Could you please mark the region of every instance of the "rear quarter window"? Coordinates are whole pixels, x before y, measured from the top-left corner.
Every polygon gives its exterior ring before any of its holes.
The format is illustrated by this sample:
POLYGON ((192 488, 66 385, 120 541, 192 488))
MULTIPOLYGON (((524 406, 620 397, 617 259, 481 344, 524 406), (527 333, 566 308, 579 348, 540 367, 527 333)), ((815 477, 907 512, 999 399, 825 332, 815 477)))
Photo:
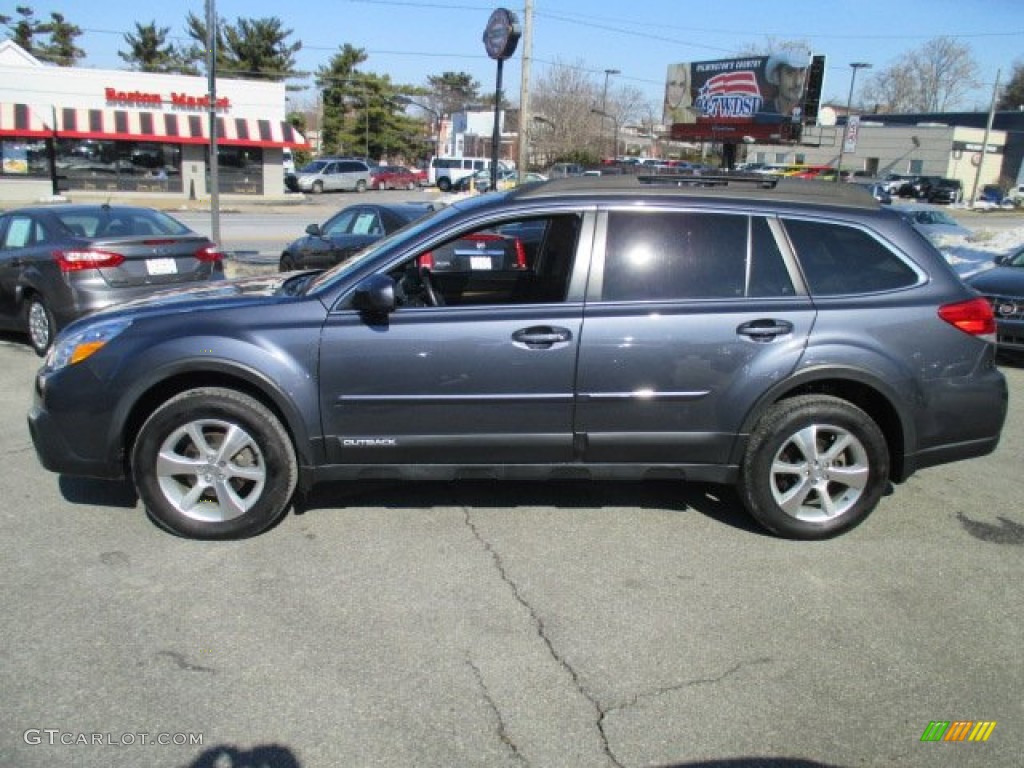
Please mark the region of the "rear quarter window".
POLYGON ((811 295, 825 296, 883 292, 909 287, 918 282, 918 274, 896 253, 862 229, 829 222, 819 222, 789 219, 783 221, 786 231, 795 250, 811 295))

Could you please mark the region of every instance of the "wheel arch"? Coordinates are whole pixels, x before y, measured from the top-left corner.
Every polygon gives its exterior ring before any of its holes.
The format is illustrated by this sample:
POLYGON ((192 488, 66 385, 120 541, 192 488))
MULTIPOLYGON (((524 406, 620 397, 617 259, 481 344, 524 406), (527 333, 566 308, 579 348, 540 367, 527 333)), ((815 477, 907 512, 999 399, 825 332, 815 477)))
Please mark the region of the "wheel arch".
POLYGON ((746 447, 747 440, 756 425, 773 405, 796 396, 814 394, 833 396, 851 403, 867 413, 875 422, 884 435, 890 456, 890 476, 895 483, 905 479, 905 456, 909 446, 914 444, 916 432, 913 423, 900 414, 907 411, 896 406, 902 398, 890 385, 867 372, 853 368, 837 370, 834 366, 826 369, 808 369, 770 389, 751 410, 742 424, 740 437, 733 449, 732 464, 741 463, 746 447))
POLYGON ((141 385, 137 394, 122 400, 130 403, 115 422, 120 425, 121 449, 126 472, 130 474, 130 456, 140 428, 147 418, 161 405, 171 398, 188 390, 209 387, 229 389, 248 395, 267 407, 280 421, 292 442, 299 468, 300 487, 303 487, 304 469, 318 464, 314 439, 310 433, 300 407, 276 387, 273 382, 254 370, 223 363, 193 367, 181 367, 172 371, 165 371, 141 385))

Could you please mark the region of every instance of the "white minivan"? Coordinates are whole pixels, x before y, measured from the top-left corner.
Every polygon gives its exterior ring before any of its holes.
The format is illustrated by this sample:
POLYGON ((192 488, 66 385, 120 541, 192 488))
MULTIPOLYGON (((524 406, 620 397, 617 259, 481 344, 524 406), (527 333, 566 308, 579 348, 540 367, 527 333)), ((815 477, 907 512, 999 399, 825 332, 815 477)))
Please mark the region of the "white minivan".
MULTIPOLYGON (((449 191, 454 183, 481 170, 489 169, 491 162, 490 158, 480 157, 452 157, 436 156, 431 158, 428 170, 428 183, 436 186, 443 192, 449 191)), ((499 160, 499 168, 504 170, 513 168, 510 164, 499 160)))

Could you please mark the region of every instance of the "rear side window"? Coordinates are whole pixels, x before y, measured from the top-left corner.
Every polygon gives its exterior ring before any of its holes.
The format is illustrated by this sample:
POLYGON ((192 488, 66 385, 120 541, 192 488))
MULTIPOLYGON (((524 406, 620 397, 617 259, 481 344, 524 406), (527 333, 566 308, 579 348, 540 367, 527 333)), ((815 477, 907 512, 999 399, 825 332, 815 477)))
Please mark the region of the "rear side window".
POLYGON ((918 282, 918 274, 896 254, 863 230, 838 224, 798 220, 784 220, 784 226, 795 249, 811 294, 821 296, 883 292, 908 287, 918 282))
POLYGON ((706 299, 785 296, 794 294, 793 285, 776 242, 764 218, 741 215, 688 212, 611 212, 609 216, 607 241, 601 298, 607 301, 706 299))

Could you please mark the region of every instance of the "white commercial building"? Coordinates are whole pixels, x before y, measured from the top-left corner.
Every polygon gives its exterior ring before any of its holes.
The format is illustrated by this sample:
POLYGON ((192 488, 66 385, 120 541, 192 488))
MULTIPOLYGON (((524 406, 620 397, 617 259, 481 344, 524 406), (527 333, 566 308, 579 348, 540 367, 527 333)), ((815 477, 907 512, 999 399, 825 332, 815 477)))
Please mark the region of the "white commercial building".
MULTIPOLYGON (((209 196, 210 101, 207 77, 55 66, 38 61, 10 40, 0 42, 0 201, 29 201, 59 192, 91 191, 117 193, 179 195, 189 199, 209 196)), ((285 121, 285 83, 217 78, 215 90, 219 192, 231 194, 278 197, 283 193, 283 161, 291 148, 306 148, 306 140, 285 121)))
POLYGON ((1005 131, 992 130, 985 141, 985 129, 933 123, 921 123, 914 125, 884 125, 862 118, 856 127, 855 142, 852 130, 844 148, 844 126, 809 126, 804 128, 800 143, 769 145, 746 143, 746 160, 752 162, 838 166, 842 152, 842 170, 872 177, 881 177, 888 173, 935 176, 960 180, 965 193, 969 196, 977 179, 979 187, 999 182, 1003 166, 1003 158, 1007 135, 1005 131))

